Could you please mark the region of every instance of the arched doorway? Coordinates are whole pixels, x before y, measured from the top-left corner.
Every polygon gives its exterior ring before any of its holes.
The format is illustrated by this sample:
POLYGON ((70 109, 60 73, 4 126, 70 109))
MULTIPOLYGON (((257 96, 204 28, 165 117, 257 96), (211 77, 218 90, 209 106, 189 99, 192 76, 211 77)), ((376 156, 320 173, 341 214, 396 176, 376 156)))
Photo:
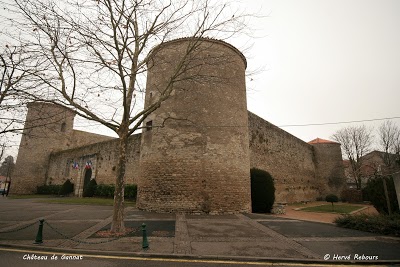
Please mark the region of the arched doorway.
POLYGON ((252 211, 254 213, 267 213, 271 212, 272 206, 274 202, 275 198, 275 189, 273 179, 271 175, 267 172, 263 170, 252 168, 250 172, 251 174, 251 189, 252 211))
POLYGON ((92 176, 92 169, 86 169, 85 171, 84 182, 83 187, 83 189, 84 191, 87 185, 90 181, 92 176))

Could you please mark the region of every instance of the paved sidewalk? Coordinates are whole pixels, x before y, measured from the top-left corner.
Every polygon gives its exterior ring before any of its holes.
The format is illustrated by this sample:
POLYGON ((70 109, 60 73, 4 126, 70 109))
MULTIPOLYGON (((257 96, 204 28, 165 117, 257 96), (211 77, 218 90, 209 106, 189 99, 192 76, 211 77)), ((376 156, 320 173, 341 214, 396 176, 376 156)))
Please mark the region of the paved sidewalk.
POLYGON ((365 262, 366 257, 376 257, 380 260, 400 263, 400 239, 352 230, 339 228, 331 224, 301 221, 297 219, 258 214, 221 215, 217 216, 205 215, 161 214, 145 212, 130 208, 125 209, 125 223, 127 227, 134 229, 128 236, 116 239, 98 236, 99 231, 110 229, 112 207, 102 206, 87 206, 40 203, 33 199, 14 199, 0 198, 0 233, 0 246, 14 246, 45 249, 60 249, 77 253, 89 252, 103 254, 146 255, 224 258, 235 258, 281 260, 309 260, 324 261, 324 257, 350 256, 352 261, 359 259, 365 262), (38 227, 38 219, 45 219, 43 231, 43 245, 33 245, 38 227), (146 222, 150 249, 142 250, 142 232, 140 226, 146 222))

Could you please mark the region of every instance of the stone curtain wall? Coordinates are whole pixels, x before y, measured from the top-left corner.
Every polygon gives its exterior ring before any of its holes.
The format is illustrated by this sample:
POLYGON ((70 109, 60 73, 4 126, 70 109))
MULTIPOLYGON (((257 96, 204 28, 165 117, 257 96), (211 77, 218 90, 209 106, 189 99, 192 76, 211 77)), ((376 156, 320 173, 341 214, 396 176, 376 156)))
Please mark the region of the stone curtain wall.
MULTIPOLYGON (((114 140, 101 142, 85 146, 54 153, 50 155, 49 167, 46 182, 54 184, 60 184, 64 183, 66 179, 72 179, 72 181, 75 185, 75 194, 79 196, 82 192, 83 181, 85 174, 85 163, 90 160, 92 164, 92 178, 96 179, 97 184, 115 184, 116 166, 118 158, 118 139, 112 139, 114 140), (72 168, 74 163, 78 163, 79 169, 72 168)), ((139 134, 130 137, 130 141, 128 147, 125 184, 132 184, 137 182, 139 171, 140 143, 141 135, 139 134)))
MULTIPOLYGON (((153 127, 143 131, 140 165, 141 174, 138 186, 138 197, 137 206, 141 209, 166 212, 179 211, 198 213, 233 213, 251 210, 248 138, 245 78, 246 63, 242 54, 235 48, 225 42, 206 39, 200 39, 194 52, 190 57, 190 64, 180 82, 174 84, 173 95, 145 120, 144 125, 151 124, 153 127)), ((181 39, 166 43, 155 49, 152 55, 153 62, 149 63, 146 98, 146 106, 152 103, 160 96, 160 88, 164 88, 177 64, 182 58, 189 45, 197 41, 192 39, 181 39)))
POLYGON ((73 130, 72 146, 70 146, 70 148, 74 148, 87 145, 96 143, 115 139, 115 137, 106 136, 93 133, 86 132, 78 130, 73 130))
POLYGON ((255 167, 269 172, 275 180, 276 196, 275 202, 286 202, 291 203, 295 202, 315 200, 319 196, 318 185, 315 170, 313 150, 312 146, 297 138, 248 111, 249 123, 250 157, 251 168, 255 167))

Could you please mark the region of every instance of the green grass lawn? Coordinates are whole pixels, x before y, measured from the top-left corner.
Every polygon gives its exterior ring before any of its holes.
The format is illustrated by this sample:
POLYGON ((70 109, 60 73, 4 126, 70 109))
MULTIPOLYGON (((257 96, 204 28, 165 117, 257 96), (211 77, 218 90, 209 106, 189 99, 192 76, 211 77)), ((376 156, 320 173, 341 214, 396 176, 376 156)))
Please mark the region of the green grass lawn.
MULTIPOLYGON (((88 198, 68 197, 59 197, 52 195, 14 195, 9 197, 9 198, 14 199, 28 199, 33 198, 38 200, 35 201, 45 203, 65 204, 88 205, 99 205, 112 206, 113 204, 113 199, 111 198, 102 198, 92 197, 88 198)), ((130 201, 132 200, 125 199, 125 206, 135 206, 135 201, 130 201)))
POLYGON ((363 208, 362 206, 358 206, 345 204, 334 204, 334 207, 332 211, 332 205, 330 204, 327 204, 323 205, 303 208, 300 210, 304 211, 315 212, 337 213, 344 214, 348 214, 359 209, 363 208))
POLYGON ((11 199, 29 199, 33 198, 37 199, 48 198, 53 198, 57 196, 51 195, 44 195, 36 194, 32 194, 30 195, 9 195, 8 198, 11 199))
MULTIPOLYGON (((66 198, 61 198, 43 199, 38 202, 46 203, 67 204, 88 205, 97 205, 112 206, 114 201, 113 199, 103 198, 97 198, 93 197, 89 198, 82 198, 68 197, 64 197, 66 198)), ((135 206, 135 202, 131 201, 125 200, 125 206, 135 206)))

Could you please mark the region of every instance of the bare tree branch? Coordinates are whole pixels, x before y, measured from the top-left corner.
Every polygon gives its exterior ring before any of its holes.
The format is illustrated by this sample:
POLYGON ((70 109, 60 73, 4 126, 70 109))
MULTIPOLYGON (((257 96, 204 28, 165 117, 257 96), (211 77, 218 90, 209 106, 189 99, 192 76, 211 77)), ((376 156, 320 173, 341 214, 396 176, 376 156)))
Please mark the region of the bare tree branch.
MULTIPOLYGON (((10 33, 11 38, 18 41, 23 46, 29 46, 29 50, 23 52, 29 59, 23 83, 19 82, 17 87, 32 99, 63 106, 86 119, 100 123, 117 133, 120 142, 117 168, 113 223, 112 231, 123 231, 123 193, 128 137, 141 128, 144 120, 170 97, 175 87, 186 81, 200 82, 219 78, 201 74, 202 64, 196 57, 202 38, 207 37, 225 39, 240 33, 246 26, 246 20, 250 15, 230 7, 229 1, 199 0, 178 0, 174 1, 142 0, 99 0, 95 1, 75 0, 13 0, 15 4, 10 7, 10 14, 16 15, 7 17, 9 23, 17 26, 21 31, 22 38, 10 33), (144 106, 144 95, 147 69, 152 67, 152 54, 157 52, 154 47, 179 37, 188 37, 188 45, 183 56, 173 62, 170 77, 162 88, 157 88, 158 95, 150 105, 144 106)), ((216 63, 230 59, 222 56, 213 58, 216 63)))
POLYGON ((382 123, 378 129, 378 139, 380 147, 383 152, 382 157, 383 155, 383 160, 386 166, 390 171, 389 172, 394 170, 391 170, 394 166, 395 162, 398 160, 399 154, 400 129, 393 121, 389 121, 389 120, 382 123))
POLYGON ((351 126, 343 128, 337 131, 332 137, 333 139, 341 144, 342 150, 345 157, 350 161, 350 165, 353 177, 357 187, 357 189, 361 189, 362 182, 361 178, 361 169, 363 162, 363 156, 370 152, 373 140, 372 129, 367 128, 365 125, 360 126, 351 126))

